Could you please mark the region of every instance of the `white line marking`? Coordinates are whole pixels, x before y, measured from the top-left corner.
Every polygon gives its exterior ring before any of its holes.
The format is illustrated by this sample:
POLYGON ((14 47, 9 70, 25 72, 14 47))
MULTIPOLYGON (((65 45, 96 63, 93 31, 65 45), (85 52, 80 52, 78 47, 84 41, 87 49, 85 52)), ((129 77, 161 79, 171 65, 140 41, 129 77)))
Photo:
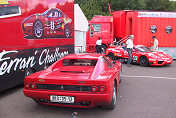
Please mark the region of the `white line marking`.
POLYGON ((162 77, 148 76, 140 76, 126 75, 122 75, 122 77, 126 77, 139 78, 150 78, 163 79, 167 79, 176 80, 176 78, 172 77, 162 77))

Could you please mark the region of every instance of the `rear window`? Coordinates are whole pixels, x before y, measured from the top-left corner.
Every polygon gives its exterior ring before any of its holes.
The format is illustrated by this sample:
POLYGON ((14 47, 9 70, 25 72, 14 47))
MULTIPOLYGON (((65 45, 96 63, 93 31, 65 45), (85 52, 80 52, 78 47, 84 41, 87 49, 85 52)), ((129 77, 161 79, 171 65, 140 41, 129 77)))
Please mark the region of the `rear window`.
POLYGON ((83 59, 66 59, 64 60, 63 61, 63 66, 95 66, 97 62, 97 60, 83 59))
POLYGON ((11 6, 7 7, 0 7, 0 18, 4 18, 9 17, 21 15, 21 10, 19 6, 11 6))

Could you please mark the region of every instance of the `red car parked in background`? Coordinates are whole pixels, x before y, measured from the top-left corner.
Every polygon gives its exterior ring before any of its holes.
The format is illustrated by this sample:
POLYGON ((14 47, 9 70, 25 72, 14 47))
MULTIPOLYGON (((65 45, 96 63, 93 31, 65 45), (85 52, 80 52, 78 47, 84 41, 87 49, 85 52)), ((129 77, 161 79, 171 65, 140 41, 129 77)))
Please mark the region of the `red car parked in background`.
MULTIPOLYGON (((134 46, 132 52, 132 61, 136 63, 138 63, 142 66, 149 66, 147 65, 156 66, 161 66, 167 64, 172 64, 173 58, 169 55, 163 52, 159 52, 153 51, 146 47, 147 46, 140 45, 136 45, 138 46, 134 46)), ((106 54, 110 56, 113 59, 118 59, 120 58, 125 60, 123 61, 127 61, 128 57, 128 53, 126 47, 124 46, 117 46, 115 47, 109 48, 106 50, 106 54)))
POLYGON ((72 32, 72 20, 64 13, 59 9, 55 8, 51 8, 49 9, 43 13, 39 14, 35 14, 30 16, 22 21, 22 29, 24 34, 28 36, 34 36, 36 38, 51 37, 56 36, 66 36, 64 37, 69 38, 72 32))
POLYGON ((120 82, 121 64, 119 61, 115 62, 108 57, 102 54, 72 54, 67 56, 66 56, 61 59, 55 63, 45 70, 33 74, 26 77, 25 80, 24 92, 25 96, 29 97, 33 99, 38 103, 49 105, 63 106, 74 107, 81 107, 85 108, 97 106, 104 106, 105 108, 112 109, 116 106, 116 99, 118 87, 120 82))

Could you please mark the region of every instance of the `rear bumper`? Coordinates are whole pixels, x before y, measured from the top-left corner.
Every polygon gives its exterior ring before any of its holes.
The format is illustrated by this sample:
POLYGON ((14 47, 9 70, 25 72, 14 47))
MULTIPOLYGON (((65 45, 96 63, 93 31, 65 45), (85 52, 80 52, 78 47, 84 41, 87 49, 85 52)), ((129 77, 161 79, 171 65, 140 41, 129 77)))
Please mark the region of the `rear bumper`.
POLYGON ((24 89, 23 91, 25 96, 35 99, 38 102, 42 104, 58 106, 75 107, 85 108, 89 108, 97 106, 101 106, 108 105, 111 103, 112 98, 112 94, 108 93, 104 94, 85 93, 77 93, 61 92, 45 91, 29 90, 24 89), (58 103, 54 103, 50 102, 50 95, 68 96, 76 97, 75 98, 75 103, 71 104, 67 103, 68 104, 58 103), (90 103, 86 105, 81 103, 83 103, 83 102, 90 103), (41 100, 41 99, 45 100, 44 102, 39 100, 41 100))

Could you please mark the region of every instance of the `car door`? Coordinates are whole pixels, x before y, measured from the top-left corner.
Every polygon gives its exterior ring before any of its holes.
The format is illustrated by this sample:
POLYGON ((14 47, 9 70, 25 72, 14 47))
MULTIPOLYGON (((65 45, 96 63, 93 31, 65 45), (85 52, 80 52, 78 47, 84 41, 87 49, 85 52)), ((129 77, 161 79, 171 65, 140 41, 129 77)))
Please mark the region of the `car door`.
POLYGON ((133 62, 137 62, 138 56, 138 50, 134 47, 133 46, 132 53, 132 60, 133 62))
POLYGON ((121 54, 123 55, 123 59, 124 57, 125 59, 129 57, 128 54, 126 46, 123 46, 121 49, 121 54))
POLYGON ((57 10, 51 10, 49 13, 48 18, 48 22, 50 26, 50 32, 51 34, 55 34, 57 30, 58 29, 62 27, 62 21, 63 23, 62 19, 59 18, 63 15, 57 10), (51 32, 52 31, 54 32, 51 32))

